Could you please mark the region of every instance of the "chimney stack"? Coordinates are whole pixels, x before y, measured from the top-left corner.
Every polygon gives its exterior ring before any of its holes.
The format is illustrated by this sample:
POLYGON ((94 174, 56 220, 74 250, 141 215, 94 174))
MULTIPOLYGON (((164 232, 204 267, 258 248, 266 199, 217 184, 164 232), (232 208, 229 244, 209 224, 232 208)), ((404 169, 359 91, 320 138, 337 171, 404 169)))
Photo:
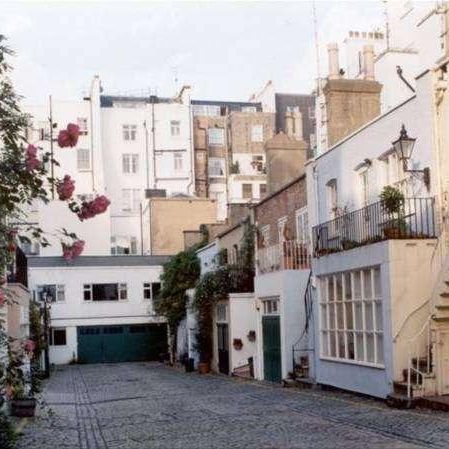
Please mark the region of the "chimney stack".
POLYGON ((373 45, 365 45, 363 48, 363 52, 364 74, 364 79, 366 80, 373 81, 375 80, 374 73, 374 50, 373 45))
POLYGON ((294 129, 294 135, 296 139, 302 141, 303 139, 302 115, 299 109, 299 107, 296 107, 293 113, 294 129))
POLYGON ((285 113, 285 132, 287 136, 292 137, 293 137, 294 131, 294 119, 293 114, 288 108, 285 113))
POLYGON ((328 79, 339 79, 340 77, 339 56, 338 43, 329 43, 328 46, 328 79))

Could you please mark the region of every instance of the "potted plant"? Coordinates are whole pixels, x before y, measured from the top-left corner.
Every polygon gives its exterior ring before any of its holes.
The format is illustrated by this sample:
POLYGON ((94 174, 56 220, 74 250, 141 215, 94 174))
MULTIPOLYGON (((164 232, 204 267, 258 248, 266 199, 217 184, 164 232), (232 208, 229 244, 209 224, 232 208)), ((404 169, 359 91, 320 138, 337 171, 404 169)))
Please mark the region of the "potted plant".
POLYGON ((34 396, 38 389, 38 381, 33 379, 31 368, 27 367, 25 363, 26 356, 25 353, 32 354, 34 350, 34 344, 31 340, 27 340, 21 348, 16 345, 11 345, 8 351, 9 361, 6 371, 5 381, 6 387, 6 396, 9 401, 11 415, 18 417, 34 417, 37 402, 34 396))
POLYGON ((390 218, 384 223, 384 234, 387 239, 398 238, 405 234, 406 228, 406 224, 403 215, 403 208, 405 200, 403 193, 397 188, 390 186, 385 186, 380 194, 380 198, 383 210, 387 213, 390 218))
POLYGON ((256 331, 252 330, 250 330, 247 335, 248 340, 251 342, 255 342, 256 340, 256 331))
POLYGON ((243 346, 243 343, 241 339, 239 338, 235 338, 233 341, 233 346, 235 350, 241 350, 243 346))

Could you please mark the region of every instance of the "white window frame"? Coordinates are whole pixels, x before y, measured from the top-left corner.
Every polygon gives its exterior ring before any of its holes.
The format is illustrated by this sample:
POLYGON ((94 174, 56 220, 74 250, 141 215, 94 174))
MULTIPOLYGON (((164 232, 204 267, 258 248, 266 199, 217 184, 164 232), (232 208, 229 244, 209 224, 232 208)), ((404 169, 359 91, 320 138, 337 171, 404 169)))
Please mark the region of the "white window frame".
POLYGON ((225 175, 225 159, 223 158, 213 157, 209 157, 208 162, 208 173, 209 177, 224 177, 225 175))
POLYGON ((307 205, 297 210, 295 214, 296 222, 296 231, 297 241, 302 244, 309 245, 309 237, 308 212, 307 205))
POLYGON ((255 124, 257 125, 252 125, 251 130, 251 141, 255 143, 264 141, 264 134, 263 125, 261 124, 255 124))
POLYGON ((222 128, 208 128, 207 133, 208 146, 217 146, 224 145, 225 141, 224 136, 224 129, 222 128))
POLYGON ((50 330, 51 333, 50 338, 50 346, 64 347, 67 346, 67 331, 66 327, 51 327, 50 330), (55 329, 57 331, 64 331, 65 333, 65 345, 55 345, 54 343, 55 339, 54 337, 54 333, 55 329))
POLYGON ((264 247, 266 247, 270 246, 270 225, 268 224, 266 225, 265 225, 260 228, 260 232, 262 236, 263 240, 264 247))
POLYGON ((384 337, 383 308, 380 265, 321 276, 318 278, 319 294, 320 358, 327 359, 348 363, 384 368, 385 355, 383 341, 384 337))
POLYGON ((278 236, 278 241, 279 243, 283 243, 285 240, 285 229, 288 219, 288 217, 287 216, 283 216, 277 220, 278 236))
POLYGON ((279 296, 274 296, 270 297, 263 297, 259 299, 262 303, 262 314, 265 316, 276 316, 280 315, 280 300, 279 296))
POLYGON ((79 128, 80 134, 81 135, 87 135, 88 133, 88 121, 87 117, 78 117, 77 120, 77 124, 79 128))
POLYGON ((180 131, 181 122, 178 120, 173 120, 171 121, 170 122, 170 129, 171 135, 172 137, 176 137, 180 136, 181 130, 180 131))
POLYGON ((242 193, 241 198, 247 200, 252 200, 254 197, 254 185, 252 183, 248 183, 246 182, 241 184, 242 193), (250 197, 245 197, 244 194, 244 185, 250 185, 251 187, 251 193, 250 197))
POLYGON ((111 255, 116 256, 137 255, 138 251, 137 250, 137 237, 131 236, 113 235, 115 236, 111 236, 111 255), (118 248, 124 248, 124 249, 128 248, 129 252, 128 254, 124 252, 119 252, 118 248), (117 244, 121 242, 125 242, 126 246, 119 245, 117 244))
POLYGON ((105 303, 128 301, 127 283, 116 283, 112 282, 108 283, 99 283, 83 284, 83 302, 100 302, 98 303, 107 302, 105 303), (117 285, 118 299, 109 301, 104 300, 100 301, 93 301, 93 284, 113 284, 117 285), (87 300, 85 297, 85 293, 89 293, 89 297, 87 300))
POLYGON ((78 148, 76 149, 77 157, 77 170, 80 171, 90 171, 91 169, 91 153, 89 149, 83 148, 78 148))
POLYGON ((122 132, 123 140, 126 141, 134 141, 136 140, 137 132, 137 125, 129 124, 126 124, 122 125, 122 132))
POLYGON ((134 174, 138 173, 139 167, 139 154, 135 153, 125 153, 123 154, 122 155, 122 172, 125 174, 134 174))
POLYGON ((215 312, 216 316, 216 323, 227 323, 228 321, 228 309, 227 304, 223 303, 218 303, 216 306, 215 312))
POLYGON ((37 288, 38 298, 40 301, 40 294, 44 288, 50 288, 48 287, 54 288, 55 293, 55 297, 52 303, 59 303, 64 302, 66 301, 65 292, 65 285, 63 284, 44 284, 42 285, 38 285, 37 288))
POLYGON ((184 157, 183 152, 177 151, 178 152, 173 152, 173 157, 174 171, 176 172, 180 172, 184 170, 184 166, 183 168, 184 162, 184 157))
POLYGON ((122 212, 129 212, 134 213, 139 210, 141 198, 140 197, 141 193, 140 189, 122 189, 122 212))

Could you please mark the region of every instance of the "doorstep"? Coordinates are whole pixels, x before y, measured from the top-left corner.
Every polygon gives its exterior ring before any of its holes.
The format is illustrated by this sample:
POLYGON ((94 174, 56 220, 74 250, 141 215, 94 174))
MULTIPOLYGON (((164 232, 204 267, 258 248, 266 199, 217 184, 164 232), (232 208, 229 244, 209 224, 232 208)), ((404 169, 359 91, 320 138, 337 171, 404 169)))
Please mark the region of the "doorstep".
POLYGON ((437 396, 421 397, 416 399, 416 406, 429 409, 440 411, 449 412, 449 395, 443 395, 441 396, 437 396))

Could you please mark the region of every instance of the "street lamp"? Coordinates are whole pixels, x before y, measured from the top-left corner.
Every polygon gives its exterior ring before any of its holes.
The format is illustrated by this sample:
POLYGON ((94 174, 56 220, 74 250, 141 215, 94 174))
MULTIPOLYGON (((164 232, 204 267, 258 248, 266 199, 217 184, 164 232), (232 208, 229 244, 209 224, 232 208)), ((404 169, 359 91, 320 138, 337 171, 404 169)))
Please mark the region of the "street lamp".
POLYGON ((47 379, 50 375, 49 347, 49 315, 48 311, 49 307, 48 304, 52 302, 53 298, 51 289, 45 286, 41 293, 41 295, 43 306, 44 333, 45 346, 44 353, 44 362, 45 376, 47 379))
POLYGON ((428 190, 430 190, 430 169, 427 167, 421 170, 408 170, 408 162, 411 158, 412 153, 415 145, 416 139, 408 136, 407 131, 404 124, 402 124, 400 135, 398 139, 392 142, 393 147, 396 153, 398 160, 403 162, 403 168, 404 172, 408 173, 417 174, 421 174, 423 178, 423 181, 428 190))

